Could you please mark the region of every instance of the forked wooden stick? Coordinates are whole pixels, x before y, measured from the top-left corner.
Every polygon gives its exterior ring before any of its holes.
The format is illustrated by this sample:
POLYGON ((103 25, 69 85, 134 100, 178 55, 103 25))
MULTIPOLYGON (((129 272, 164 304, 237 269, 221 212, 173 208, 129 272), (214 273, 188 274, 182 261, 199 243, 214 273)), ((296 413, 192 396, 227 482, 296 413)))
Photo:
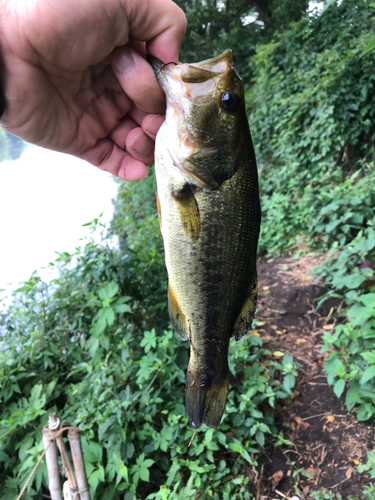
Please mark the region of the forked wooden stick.
POLYGON ((84 462, 81 445, 80 438, 80 434, 79 429, 70 428, 68 432, 68 438, 70 446, 74 467, 78 485, 79 494, 81 500, 90 500, 89 488, 87 480, 84 462))
POLYGON ((49 482, 48 486, 51 494, 51 500, 62 500, 61 486, 58 466, 58 462, 56 445, 55 441, 52 441, 51 438, 50 430, 48 426, 43 426, 43 437, 44 447, 46 451, 45 454, 46 459, 49 482))

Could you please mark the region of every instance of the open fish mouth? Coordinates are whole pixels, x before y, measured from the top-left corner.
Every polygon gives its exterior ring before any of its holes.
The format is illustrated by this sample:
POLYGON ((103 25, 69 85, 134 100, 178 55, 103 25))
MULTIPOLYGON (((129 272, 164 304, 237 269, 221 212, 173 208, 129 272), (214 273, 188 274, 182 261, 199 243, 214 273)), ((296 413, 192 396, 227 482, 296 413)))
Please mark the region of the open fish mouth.
POLYGON ((195 99, 202 97, 209 96, 215 93, 222 78, 229 70, 234 70, 232 56, 232 51, 228 49, 222 54, 214 58, 203 61, 199 63, 190 64, 186 63, 164 63, 158 59, 150 55, 147 56, 147 60, 153 67, 159 83, 169 100, 173 102, 179 101, 182 96, 195 99))

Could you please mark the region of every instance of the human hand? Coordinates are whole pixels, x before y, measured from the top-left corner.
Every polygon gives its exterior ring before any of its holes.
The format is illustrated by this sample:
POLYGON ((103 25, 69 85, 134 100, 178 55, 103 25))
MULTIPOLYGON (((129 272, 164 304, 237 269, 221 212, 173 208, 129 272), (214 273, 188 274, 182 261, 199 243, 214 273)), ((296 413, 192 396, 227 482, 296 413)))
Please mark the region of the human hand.
POLYGON ((89 0, 7 0, 0 4, 0 38, 2 69, 1 87, 5 97, 5 111, 0 121, 2 128, 36 145, 78 156, 122 179, 131 181, 143 178, 147 175, 146 165, 152 164, 155 136, 164 118, 165 100, 151 67, 144 59, 147 51, 165 62, 178 61, 178 53, 186 28, 186 19, 179 7, 170 0, 89 0))

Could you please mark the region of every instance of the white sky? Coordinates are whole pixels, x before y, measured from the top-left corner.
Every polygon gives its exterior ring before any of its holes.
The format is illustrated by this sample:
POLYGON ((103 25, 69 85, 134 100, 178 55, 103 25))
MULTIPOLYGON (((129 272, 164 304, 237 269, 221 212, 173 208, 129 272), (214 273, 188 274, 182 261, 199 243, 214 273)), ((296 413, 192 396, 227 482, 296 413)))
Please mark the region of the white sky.
POLYGON ((72 252, 79 243, 79 239, 88 234, 88 229, 81 226, 95 218, 103 211, 103 221, 110 221, 113 211, 111 200, 116 195, 117 187, 112 176, 99 170, 83 161, 67 155, 32 146, 27 148, 19 160, 0 163, 0 288, 6 288, 7 283, 12 283, 15 289, 20 281, 27 280, 34 270, 45 266, 56 258, 56 252, 72 252))

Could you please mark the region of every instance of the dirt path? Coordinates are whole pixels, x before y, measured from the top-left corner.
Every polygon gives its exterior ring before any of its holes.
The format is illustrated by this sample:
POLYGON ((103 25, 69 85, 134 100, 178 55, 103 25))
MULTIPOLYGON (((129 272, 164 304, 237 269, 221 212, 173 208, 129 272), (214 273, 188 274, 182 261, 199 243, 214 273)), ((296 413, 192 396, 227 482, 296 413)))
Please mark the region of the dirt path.
POLYGON ((301 365, 296 389, 289 407, 279 408, 279 424, 284 433, 284 437, 294 442, 297 447, 288 449, 267 448, 261 460, 263 471, 263 500, 287 498, 297 500, 312 498, 309 492, 325 488, 341 494, 345 500, 350 494, 362 499, 362 485, 370 483, 368 476, 356 473, 356 465, 366 461, 366 451, 373 449, 374 430, 369 424, 357 422, 354 414, 348 415, 342 398, 338 400, 328 385, 322 368, 324 359, 320 351, 322 345, 321 336, 325 330, 332 329, 340 311, 340 302, 332 299, 325 302, 316 313, 317 298, 326 292, 324 287, 311 279, 311 268, 319 264, 318 258, 310 254, 298 259, 292 257, 276 259, 262 259, 257 266, 260 280, 260 296, 257 328, 265 344, 272 352, 279 351, 290 353, 301 365), (306 470, 311 477, 305 477, 306 470))

